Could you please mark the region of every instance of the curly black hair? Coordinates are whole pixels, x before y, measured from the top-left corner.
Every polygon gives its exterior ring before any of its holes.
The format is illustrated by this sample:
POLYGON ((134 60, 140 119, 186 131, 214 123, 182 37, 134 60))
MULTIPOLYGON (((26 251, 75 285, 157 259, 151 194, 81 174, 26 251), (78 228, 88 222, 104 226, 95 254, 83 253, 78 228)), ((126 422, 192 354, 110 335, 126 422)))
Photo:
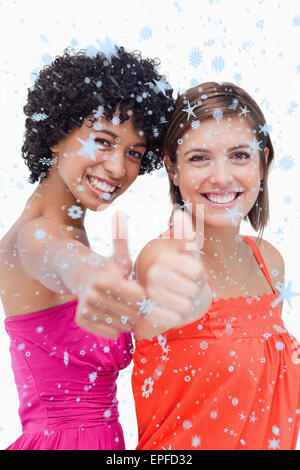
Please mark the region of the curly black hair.
POLYGON ((174 109, 173 91, 164 76, 158 73, 157 68, 160 64, 159 59, 143 59, 138 51, 129 54, 123 47, 114 46, 114 51, 109 57, 100 52, 90 56, 85 50, 76 53, 73 49, 67 49, 50 64, 42 69, 33 87, 28 90, 28 100, 23 110, 26 115, 24 143, 22 147, 22 155, 30 171, 29 183, 33 183, 47 175, 52 155, 50 148, 69 133, 77 126, 81 126, 84 119, 88 118, 100 108, 104 117, 111 120, 118 105, 120 110, 120 123, 129 119, 128 111, 132 111, 134 127, 143 131, 147 141, 147 148, 142 160, 139 174, 149 173, 162 167, 162 145, 168 122, 174 109))

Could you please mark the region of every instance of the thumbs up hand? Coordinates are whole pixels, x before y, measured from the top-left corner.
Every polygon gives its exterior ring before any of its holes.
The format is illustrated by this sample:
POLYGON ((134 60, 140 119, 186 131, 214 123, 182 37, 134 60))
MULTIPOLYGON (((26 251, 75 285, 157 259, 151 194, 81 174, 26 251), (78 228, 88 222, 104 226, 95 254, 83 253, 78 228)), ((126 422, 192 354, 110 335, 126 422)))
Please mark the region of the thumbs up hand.
POLYGON ((147 252, 143 253, 138 264, 138 271, 147 296, 153 302, 153 310, 145 317, 144 322, 139 322, 135 329, 136 340, 149 339, 169 329, 193 322, 202 317, 208 309, 211 303, 211 291, 206 280, 203 263, 196 242, 196 236, 192 239, 186 237, 186 232, 192 234, 192 218, 183 211, 176 211, 173 218, 174 232, 179 228, 183 236, 169 240, 154 240, 152 246, 152 259, 150 260, 151 242, 147 252))
POLYGON ((81 327, 86 330, 98 335, 110 338, 117 338, 121 332, 132 330, 133 326, 136 321, 139 308, 138 305, 142 300, 145 294, 143 287, 136 283, 130 280, 132 269, 132 262, 128 251, 127 232, 127 225, 123 214, 119 212, 113 217, 114 231, 114 252, 113 256, 107 259, 99 256, 100 262, 97 266, 93 267, 90 266, 86 273, 86 279, 78 295, 79 299, 77 308, 75 321, 81 327))

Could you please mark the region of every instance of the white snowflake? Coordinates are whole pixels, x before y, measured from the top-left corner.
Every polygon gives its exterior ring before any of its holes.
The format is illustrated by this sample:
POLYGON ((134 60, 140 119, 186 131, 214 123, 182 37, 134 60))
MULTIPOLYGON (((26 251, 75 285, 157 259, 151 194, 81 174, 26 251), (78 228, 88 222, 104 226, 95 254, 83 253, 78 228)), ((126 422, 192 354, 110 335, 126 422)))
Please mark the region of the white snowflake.
POLYGON ((82 145, 81 149, 77 151, 78 156, 82 156, 85 158, 90 158, 95 161, 96 160, 95 155, 95 151, 99 149, 103 149, 103 146, 100 145, 95 143, 94 138, 95 140, 95 134, 91 133, 86 141, 77 137, 76 138, 82 145))
POLYGON ((147 26, 146 26, 140 29, 140 36, 142 40, 147 40, 151 39, 152 35, 152 30, 147 26))
POLYGON ((97 376, 97 372, 96 371, 91 373, 90 372, 89 377, 90 383, 94 382, 96 380, 97 376))
POLYGON ((111 121, 113 125, 119 125, 120 123, 121 122, 119 117, 116 117, 114 116, 111 121))
POLYGON ((275 286, 276 289, 279 290, 280 294, 275 301, 270 304, 274 308, 277 304, 283 300, 286 300, 290 308, 291 308, 291 298, 295 296, 300 296, 300 292, 292 292, 291 289, 292 281, 290 280, 287 285, 286 287, 282 284, 284 283, 277 282, 275 286))
POLYGON ((208 347, 208 342, 206 341, 201 341, 200 344, 201 345, 199 345, 202 350, 206 350, 208 347))
POLYGON ((168 353, 170 349, 170 347, 168 346, 166 346, 167 339, 162 335, 158 335, 157 340, 158 340, 158 344, 160 345, 162 349, 165 354, 169 354, 168 353))
POLYGON ((261 132, 265 135, 263 136, 267 136, 270 132, 272 130, 271 126, 266 123, 263 126, 259 125, 260 130, 259 131, 260 134, 261 132))
POLYGON ((194 129, 198 129, 200 126, 200 122, 199 120, 195 120, 191 122, 191 128, 194 129))
POLYGON ((253 151, 254 155, 257 151, 263 150, 262 149, 260 145, 263 141, 262 140, 258 142, 256 141, 255 136, 251 142, 248 142, 249 146, 249 149, 253 151))
POLYGON ((66 367, 68 366, 69 362, 69 356, 67 351, 64 352, 64 357, 63 361, 66 367))
POLYGON ((46 233, 43 229, 39 229, 37 230, 36 230, 34 234, 35 238, 40 239, 44 239, 46 235, 46 233))
POLYGON ((244 116, 248 115, 246 114, 250 112, 247 107, 248 106, 244 106, 244 108, 241 108, 240 106, 241 112, 240 111, 239 116, 244 115, 244 116))
POLYGON ((237 98, 233 98, 232 104, 229 106, 229 109, 234 110, 238 109, 237 108, 237 104, 238 106, 239 100, 237 98))
POLYGON ((199 48, 197 47, 193 47, 189 56, 189 63, 192 67, 196 68, 199 66, 203 59, 203 55, 199 48))
POLYGON ((64 261, 60 264, 59 265, 62 270, 64 270, 70 265, 65 261, 64 261))
POLYGON ((143 391, 142 396, 148 398, 149 396, 152 392, 153 391, 153 387, 154 383, 151 377, 148 377, 150 378, 144 380, 144 386, 143 384, 142 389, 143 391))
POLYGON ((111 40, 111 39, 106 36, 104 41, 100 41, 98 38, 97 41, 100 47, 100 49, 106 57, 110 61, 113 56, 118 57, 118 53, 115 45, 111 40))
POLYGON ((68 214, 70 218, 76 219, 81 217, 83 213, 82 209, 78 206, 72 206, 72 207, 68 209, 68 214))
POLYGON ((169 448, 162 447, 163 450, 171 450, 172 448, 170 443, 168 447, 169 448))
POLYGON ((162 355, 160 357, 162 361, 167 361, 170 359, 167 357, 167 353, 162 353, 162 355))
POLYGON ((154 79, 154 81, 156 85, 154 89, 155 92, 157 93, 162 92, 166 97, 166 90, 170 90, 171 87, 170 86, 164 78, 165 77, 161 77, 159 81, 158 81, 154 79))
POLYGON ((222 120, 223 116, 223 113, 221 109, 219 108, 215 108, 213 112, 213 117, 218 123, 222 120))
POLYGON ((155 126, 152 127, 153 136, 156 138, 158 138, 160 134, 158 128, 155 126))
POLYGON ((43 165, 50 166, 52 162, 51 163, 51 158, 43 157, 42 156, 39 160, 39 164, 40 163, 43 165))
POLYGON ((268 448, 273 450, 278 449, 280 449, 279 443, 280 445, 280 440, 278 439, 277 441, 274 437, 273 439, 269 440, 271 439, 268 440, 269 444, 269 447, 268 448))
POLYGON ((31 118, 34 122, 38 122, 43 121, 49 117, 49 116, 42 112, 43 113, 36 113, 32 114, 31 118))
POLYGON ((199 103, 198 102, 193 106, 190 105, 189 101, 187 101, 188 107, 185 109, 182 110, 187 113, 187 120, 189 120, 191 115, 194 117, 196 117, 195 113, 193 112, 195 108, 199 106, 199 103))
POLYGON ((196 435, 196 437, 195 435, 192 439, 192 447, 196 447, 200 446, 201 442, 201 438, 200 437, 196 435))
POLYGON ((182 424, 183 428, 186 430, 192 427, 192 423, 188 420, 185 420, 182 424))
POLYGON ((137 305, 140 305, 139 312, 137 313, 146 314, 150 314, 154 307, 154 303, 149 299, 148 299, 144 296, 142 302, 136 302, 137 305))
POLYGON ((280 351, 284 350, 285 346, 285 344, 281 341, 277 341, 279 342, 276 342, 275 346, 278 351, 280 351))
POLYGON ((88 261, 91 266, 95 266, 99 264, 101 261, 101 257, 96 253, 92 253, 90 256, 89 254, 88 261))
POLYGON ((232 326, 229 322, 229 324, 226 324, 225 333, 229 335, 233 334, 233 331, 232 326))
POLYGON ((104 114, 104 107, 103 105, 99 105, 97 109, 94 113, 94 118, 97 119, 101 119, 101 118, 104 114))

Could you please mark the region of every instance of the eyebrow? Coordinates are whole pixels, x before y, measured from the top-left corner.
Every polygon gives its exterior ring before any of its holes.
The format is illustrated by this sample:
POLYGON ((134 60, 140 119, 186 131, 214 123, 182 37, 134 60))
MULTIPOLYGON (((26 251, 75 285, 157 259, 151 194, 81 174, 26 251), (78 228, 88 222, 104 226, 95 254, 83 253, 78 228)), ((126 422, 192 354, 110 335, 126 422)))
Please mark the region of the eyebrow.
MULTIPOLYGON (((206 153, 211 153, 213 152, 208 149, 202 148, 194 148, 189 150, 184 153, 184 156, 188 154, 193 152, 206 153)), ((229 151, 229 152, 233 150, 242 149, 240 148, 248 149, 249 147, 249 145, 239 144, 241 145, 234 146, 226 150, 229 151)))
MULTIPOLYGON (((112 132, 108 130, 104 129, 98 129, 94 131, 98 133, 103 133, 108 135, 115 139, 115 140, 120 137, 119 136, 112 132)), ((137 147, 142 147, 146 148, 147 147, 145 143, 144 143, 139 142, 131 146, 132 148, 137 147)))

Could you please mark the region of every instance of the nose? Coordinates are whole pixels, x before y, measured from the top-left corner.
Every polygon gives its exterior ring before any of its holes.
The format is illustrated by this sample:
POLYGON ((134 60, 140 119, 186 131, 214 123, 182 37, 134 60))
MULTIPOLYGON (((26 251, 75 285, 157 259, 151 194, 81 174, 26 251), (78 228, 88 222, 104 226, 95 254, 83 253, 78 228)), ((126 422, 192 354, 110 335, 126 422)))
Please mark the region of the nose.
POLYGON ((110 175, 113 178, 117 180, 117 179, 121 179, 126 173, 125 158, 120 151, 116 151, 111 155, 107 155, 107 156, 106 160, 105 158, 102 164, 105 169, 110 175))
POLYGON ((211 170, 210 179, 211 184, 216 185, 221 188, 225 188, 230 185, 231 185, 234 180, 232 172, 230 167, 226 159, 222 159, 222 160, 215 161, 211 166, 211 170))

